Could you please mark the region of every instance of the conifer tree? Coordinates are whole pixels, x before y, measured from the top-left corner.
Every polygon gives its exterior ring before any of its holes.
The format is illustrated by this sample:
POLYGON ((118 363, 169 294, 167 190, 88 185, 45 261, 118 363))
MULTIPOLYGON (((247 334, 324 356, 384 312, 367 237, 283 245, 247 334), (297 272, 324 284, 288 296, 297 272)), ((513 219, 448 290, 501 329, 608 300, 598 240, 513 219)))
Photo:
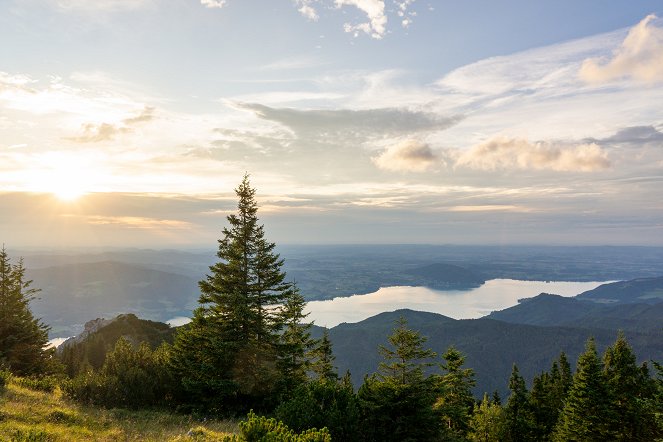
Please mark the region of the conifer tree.
POLYGON ((195 401, 209 400, 208 406, 221 407, 227 409, 239 404, 243 407, 256 406, 270 396, 278 382, 279 333, 283 326, 282 306, 292 294, 292 284, 285 282, 285 274, 282 270, 283 261, 275 251, 275 244, 265 240, 264 227, 258 223, 255 189, 252 189, 247 174, 235 191, 238 198, 237 213, 227 216, 228 226, 223 229, 223 236, 218 242, 218 262, 210 267, 210 274, 199 283, 200 291, 199 304, 189 325, 177 334, 174 344, 173 369, 181 377, 184 388, 195 401))
POLYGON ((338 379, 338 373, 334 363, 335 357, 333 353, 332 343, 329 338, 329 333, 327 327, 323 331, 323 337, 317 341, 310 353, 312 359, 311 368, 313 372, 318 380, 324 380, 336 382, 338 379))
POLYGON ((444 361, 440 366, 446 373, 439 377, 440 395, 435 405, 442 417, 444 430, 448 439, 457 440, 463 440, 469 429, 469 419, 475 403, 472 393, 472 388, 475 384, 473 370, 468 368, 462 368, 465 361, 464 355, 453 347, 449 347, 442 357, 444 361))
POLYGON ((32 281, 26 279, 23 260, 19 259, 18 264, 12 264, 4 245, 0 251, 0 369, 4 368, 20 375, 26 375, 42 373, 49 370, 51 350, 45 350, 48 340, 48 333, 49 327, 33 316, 29 304, 40 290, 31 287, 32 281))
POLYGON ((437 376, 426 376, 423 369, 435 364, 429 360, 437 356, 432 350, 424 348, 426 339, 417 332, 408 328, 406 320, 400 317, 392 335, 388 338, 390 346, 380 346, 379 351, 384 356, 384 361, 380 363, 378 373, 366 378, 358 393, 361 415, 360 426, 364 441, 426 441, 439 439, 441 428, 441 419, 433 407, 437 397, 439 382, 437 376))
POLYGON ((514 363, 509 383, 509 388, 511 392, 505 407, 505 428, 504 441, 517 442, 527 440, 531 440, 533 436, 535 423, 529 402, 529 395, 523 378, 520 374, 517 365, 514 363))
POLYGON ((610 424, 614 418, 610 405, 610 391, 607 386, 601 361, 598 357, 594 340, 590 339, 587 343, 585 352, 579 357, 572 385, 553 435, 553 440, 560 442, 571 441, 586 442, 614 440, 614 435, 611 431, 610 424))
POLYGON ((653 385, 646 367, 639 367, 636 363, 636 357, 621 331, 614 345, 607 348, 604 354, 604 373, 607 385, 611 391, 611 404, 612 412, 611 431, 617 441, 648 441, 654 439, 655 431, 654 415, 646 407, 647 399, 653 395, 653 385))
POLYGON ((473 413, 470 420, 469 426, 468 439, 473 442, 501 442, 504 424, 504 412, 500 404, 489 399, 487 394, 484 394, 483 398, 480 404, 475 404, 473 413))
POLYGON ((291 391, 299 385, 307 382, 307 372, 311 365, 309 358, 309 353, 315 342, 311 337, 310 330, 313 324, 304 322, 308 314, 304 312, 306 302, 297 288, 293 287, 288 294, 287 299, 281 311, 282 319, 285 327, 280 337, 280 355, 278 361, 278 367, 280 372, 282 388, 286 391, 291 391))

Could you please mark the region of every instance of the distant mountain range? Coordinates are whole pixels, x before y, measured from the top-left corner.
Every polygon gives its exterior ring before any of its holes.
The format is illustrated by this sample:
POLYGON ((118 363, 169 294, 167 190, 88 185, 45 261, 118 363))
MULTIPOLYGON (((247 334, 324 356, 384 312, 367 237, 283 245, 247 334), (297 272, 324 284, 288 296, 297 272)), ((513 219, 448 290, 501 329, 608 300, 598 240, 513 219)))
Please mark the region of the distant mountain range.
MULTIPOLYGON (((663 301, 654 304, 651 295, 663 289, 663 278, 650 278, 609 284, 573 298, 544 294, 522 301, 516 306, 492 314, 487 317, 473 320, 457 320, 433 313, 404 310, 383 313, 357 323, 343 323, 329 330, 336 357, 336 364, 341 374, 349 369, 356 387, 361 384, 365 375, 375 371, 381 359, 377 350, 378 346, 386 344, 398 318, 405 317, 410 327, 428 338, 427 345, 441 355, 450 346, 455 346, 467 356, 466 366, 475 369, 477 382, 474 394, 497 391, 504 396, 508 393, 507 383, 513 364, 517 364, 521 372, 529 381, 542 370, 548 370, 561 351, 565 352, 573 365, 590 335, 595 338, 599 352, 615 341, 618 329, 624 331, 640 362, 650 360, 663 361, 663 301), (585 300, 600 298, 601 302, 585 300), (641 299, 647 299, 651 303, 642 303, 641 299)), ((164 334, 163 325, 125 316, 121 317, 122 321, 111 321, 112 329, 106 324, 86 337, 109 348, 120 335, 133 336, 138 328, 142 334, 170 339, 170 334, 164 334), (123 329, 122 323, 132 325, 123 329), (154 327, 154 332, 145 331, 154 327)), ((314 335, 321 336, 322 329, 314 326, 314 335)))
POLYGON ((93 318, 102 317, 111 318, 122 313, 133 313, 152 320, 165 321, 176 316, 189 315, 198 298, 197 279, 184 275, 153 269, 130 263, 110 261, 83 263, 71 263, 44 268, 28 269, 27 276, 33 280, 33 287, 42 289, 38 299, 31 304, 34 314, 52 327, 51 337, 71 336, 82 331, 83 323, 93 318))

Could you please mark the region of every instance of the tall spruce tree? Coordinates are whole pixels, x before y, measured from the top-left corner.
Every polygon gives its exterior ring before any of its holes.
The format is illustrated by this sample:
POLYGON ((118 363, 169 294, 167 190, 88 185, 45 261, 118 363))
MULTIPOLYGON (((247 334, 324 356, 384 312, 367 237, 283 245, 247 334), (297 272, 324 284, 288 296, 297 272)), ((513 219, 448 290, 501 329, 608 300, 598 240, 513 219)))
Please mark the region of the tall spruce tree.
POLYGON ((12 264, 4 245, 0 251, 0 369, 5 368, 19 375, 26 375, 43 373, 49 369, 51 350, 45 350, 48 340, 48 333, 49 327, 33 316, 29 304, 40 290, 31 287, 32 281, 26 279, 22 258, 16 264, 12 264))
POLYGON ((292 393, 293 389, 307 381, 307 373, 311 365, 309 358, 311 348, 315 345, 315 340, 311 338, 310 330, 313 324, 304 322, 308 314, 303 312, 307 303, 296 287, 292 287, 282 308, 281 313, 284 329, 280 336, 280 346, 278 366, 281 377, 280 385, 283 391, 292 393))
POLYGON ((275 251, 275 244, 265 240, 264 227, 258 222, 255 192, 246 176, 235 190, 238 200, 237 213, 227 216, 228 226, 223 229, 223 236, 218 242, 218 262, 210 267, 210 274, 199 283, 200 290, 199 307, 195 310, 191 323, 177 334, 174 344, 173 367, 180 378, 190 401, 207 401, 208 406, 234 411, 240 408, 264 406, 264 401, 270 399, 280 377, 278 363, 281 348, 279 341, 284 322, 282 305, 292 296, 293 284, 285 282, 285 274, 282 270, 283 261, 275 251))
POLYGON ((509 383, 509 388, 511 393, 504 409, 505 426, 504 441, 516 442, 532 440, 535 428, 535 422, 529 401, 529 396, 524 379, 520 374, 517 365, 514 363, 509 383))
POLYGON ((426 376, 424 369, 435 364, 429 360, 436 357, 436 353, 423 347, 427 339, 416 331, 409 329, 405 318, 400 318, 392 335, 388 338, 390 346, 380 346, 379 350, 385 360, 379 364, 378 373, 366 378, 358 393, 361 414, 360 425, 364 441, 418 441, 439 440, 441 429, 441 419, 433 406, 437 397, 439 381, 436 375, 426 376))
POLYGON ((586 346, 586 350, 579 357, 572 385, 570 389, 563 409, 553 435, 553 440, 560 442, 572 441, 587 442, 615 440, 610 424, 614 419, 611 407, 610 390, 607 386, 602 364, 597 354, 595 343, 593 339, 589 339, 586 346))
POLYGON ((622 332, 620 332, 616 341, 613 345, 607 348, 604 354, 604 373, 607 384, 611 391, 611 404, 612 412, 611 431, 617 441, 647 441, 654 440, 656 435, 656 425, 654 415, 647 406, 648 400, 654 393, 654 386, 646 365, 639 367, 636 362, 636 357, 622 332))
POLYGON ((439 377, 440 395, 435 405, 436 409, 441 413, 446 440, 464 440, 469 428, 470 418, 475 402, 471 391, 475 384, 473 369, 463 367, 466 358, 462 353, 453 347, 449 347, 442 357, 444 361, 440 366, 445 373, 439 377))
POLYGON ((323 335, 315 344, 310 353, 312 359, 311 368, 315 376, 319 380, 324 380, 332 382, 336 382, 339 378, 336 366, 334 365, 335 357, 333 353, 332 343, 329 338, 329 332, 326 327, 323 331, 323 335))

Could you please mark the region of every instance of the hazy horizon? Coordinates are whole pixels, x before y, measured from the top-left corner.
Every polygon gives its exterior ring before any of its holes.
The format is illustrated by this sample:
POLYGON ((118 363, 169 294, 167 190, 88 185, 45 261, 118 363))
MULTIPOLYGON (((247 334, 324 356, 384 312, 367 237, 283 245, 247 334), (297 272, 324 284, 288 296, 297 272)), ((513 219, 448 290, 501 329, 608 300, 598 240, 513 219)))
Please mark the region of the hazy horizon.
POLYGON ((10 249, 92 247, 215 248, 227 215, 236 209, 234 189, 247 171, 255 188, 268 239, 283 245, 383 244, 663 246, 663 56, 663 8, 658 1, 607 2, 599 1, 441 3, 424 0, 114 0, 6 0, 0 9, 0 60, 0 241, 10 249))

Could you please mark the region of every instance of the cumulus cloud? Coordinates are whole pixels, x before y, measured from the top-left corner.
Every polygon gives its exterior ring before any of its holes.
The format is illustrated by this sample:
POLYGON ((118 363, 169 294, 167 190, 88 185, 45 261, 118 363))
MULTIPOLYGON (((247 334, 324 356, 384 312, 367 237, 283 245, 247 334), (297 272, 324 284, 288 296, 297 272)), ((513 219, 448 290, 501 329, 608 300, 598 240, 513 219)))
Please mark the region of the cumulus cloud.
POLYGON ((619 48, 615 50, 610 58, 591 58, 584 61, 579 72, 580 77, 588 83, 604 83, 623 78, 631 78, 637 81, 648 83, 663 81, 663 28, 656 26, 657 17, 653 14, 648 16, 631 29, 619 48))
POLYGON ((304 133, 321 135, 346 133, 379 134, 413 132, 431 130, 443 130, 463 120, 461 116, 442 117, 433 113, 411 110, 403 108, 390 108, 355 110, 346 109, 334 110, 304 110, 289 108, 276 108, 254 103, 234 103, 236 107, 253 112, 260 118, 276 122, 288 127, 297 133, 304 133))
POLYGON ((429 169, 434 165, 438 158, 428 144, 422 142, 417 140, 406 140, 391 146, 384 150, 379 156, 372 158, 372 160, 376 166, 384 170, 408 172, 423 172, 429 169))
POLYGON ((591 172, 601 170, 610 167, 610 162, 606 154, 597 144, 593 143, 574 145, 560 145, 549 142, 533 142, 523 139, 500 137, 496 137, 478 145, 461 154, 456 161, 456 166, 467 167, 482 170, 508 169, 570 171, 577 172, 591 172))
POLYGON ((200 0, 202 5, 206 7, 207 8, 222 8, 226 5, 227 1, 228 0, 200 0))
POLYGON ((385 2, 381 0, 335 0, 335 4, 338 9, 344 6, 353 6, 362 11, 367 15, 368 21, 357 24, 345 23, 344 30, 357 36, 361 33, 367 34, 376 39, 382 39, 386 33, 387 17, 385 13, 385 2))
POLYGON ((316 10, 312 5, 316 0, 295 0, 295 3, 298 8, 298 10, 302 15, 310 20, 316 21, 320 18, 316 10))

